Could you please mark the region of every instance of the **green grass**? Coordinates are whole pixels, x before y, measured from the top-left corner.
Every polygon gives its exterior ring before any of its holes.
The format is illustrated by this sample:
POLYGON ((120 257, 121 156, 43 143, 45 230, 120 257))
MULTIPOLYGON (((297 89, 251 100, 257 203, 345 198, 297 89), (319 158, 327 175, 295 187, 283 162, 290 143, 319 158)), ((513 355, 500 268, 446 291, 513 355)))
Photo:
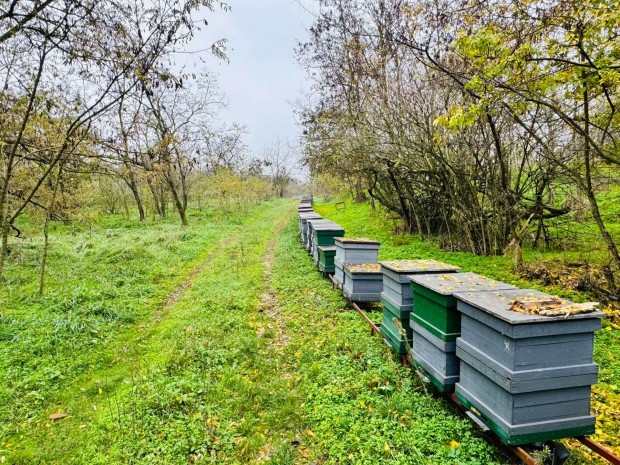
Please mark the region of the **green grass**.
MULTIPOLYGON (((507 460, 445 402, 424 387, 379 338, 371 337, 365 323, 318 272, 298 240, 294 201, 268 202, 243 215, 221 218, 193 215, 191 227, 180 229, 174 220, 140 225, 110 217, 91 232, 88 228, 60 227, 54 233, 48 294, 37 298, 35 275, 40 239, 30 230, 31 238, 14 247, 8 278, 11 292, 0 296, 2 308, 0 342, 0 387, 0 459, 3 463, 114 464, 228 464, 251 463, 292 464, 362 464, 497 465, 507 460), (56 421, 47 420, 52 412, 67 412, 69 417, 56 421)), ((506 259, 447 253, 409 236, 392 237, 389 222, 359 204, 338 212, 329 204, 317 208, 345 226, 348 236, 362 235, 382 240, 381 258, 435 257, 501 279, 521 282, 507 270, 506 259)), ((609 445, 618 439, 613 433, 617 353, 603 346, 617 347, 617 332, 608 327, 597 338, 597 359, 603 368, 595 408, 611 405, 599 436, 609 445)), ((587 457, 580 451, 571 463, 582 463, 587 457)))
MULTIPOLYGON (((227 259, 230 266, 241 267, 247 250, 256 240, 245 235, 246 230, 259 228, 290 209, 290 203, 277 202, 256 207, 244 220, 236 217, 213 224, 194 217, 191 227, 181 229, 174 221, 142 225, 117 220, 109 221, 98 231, 57 231, 52 248, 48 291, 44 297, 38 297, 33 276, 36 271, 37 251, 40 239, 35 237, 14 247, 8 278, 8 293, 2 293, 2 319, 0 375, 4 381, 0 390, 0 455, 23 449, 10 455, 16 462, 49 461, 63 450, 74 452, 69 445, 74 433, 65 438, 67 425, 75 426, 79 438, 87 429, 90 417, 111 408, 110 399, 98 398, 100 388, 105 394, 127 386, 139 372, 138 366, 147 358, 159 359, 161 355, 162 330, 172 324, 171 309, 162 314, 165 301, 171 292, 184 281, 190 271, 216 253, 216 249, 231 239, 237 239, 237 246, 227 259), (54 411, 67 411, 73 420, 50 423, 45 417, 54 411), (43 444, 51 445, 47 453, 43 444), (52 435, 58 429, 59 436, 52 435)), ((243 278, 236 287, 244 287, 243 278)))

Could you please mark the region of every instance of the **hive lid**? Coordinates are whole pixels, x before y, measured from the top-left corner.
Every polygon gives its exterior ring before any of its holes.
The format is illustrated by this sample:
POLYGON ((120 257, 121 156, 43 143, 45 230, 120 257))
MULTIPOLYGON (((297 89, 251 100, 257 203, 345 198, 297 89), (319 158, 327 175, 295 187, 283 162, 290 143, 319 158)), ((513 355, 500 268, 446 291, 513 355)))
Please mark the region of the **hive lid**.
POLYGON ((343 237, 342 237, 335 238, 336 242, 347 243, 367 244, 372 245, 380 245, 380 242, 378 241, 366 238, 361 238, 343 237))
MULTIPOLYGON (((579 320, 606 317, 603 312, 597 311, 567 316, 562 315, 558 316, 543 316, 539 315, 522 313, 509 310, 514 301, 520 299, 537 299, 541 298, 550 299, 554 297, 548 294, 532 289, 514 289, 512 290, 469 292, 460 292, 453 294, 457 299, 506 322, 514 325, 521 324, 579 320)), ((572 303, 570 301, 563 299, 568 304, 572 303)))
POLYGON ((313 227, 311 228, 319 227, 325 225, 333 225, 337 224, 333 222, 332 221, 319 218, 315 219, 308 219, 307 222, 313 227))
POLYGON ((381 274, 381 265, 377 263, 368 263, 364 264, 345 264, 344 266, 346 270, 353 274, 381 274))
POLYGON ((336 251, 336 247, 332 245, 326 245, 324 246, 317 246, 317 247, 320 251, 327 252, 334 252, 336 251))
POLYGON ((314 225, 313 224, 313 229, 316 231, 342 231, 342 234, 344 234, 344 230, 342 226, 336 223, 331 222, 329 223, 314 225))
POLYGON ((472 272, 464 273, 426 274, 420 274, 408 277, 412 282, 422 286, 442 295, 452 295, 459 292, 476 292, 494 290, 504 290, 515 289, 514 286, 498 281, 490 279, 472 272))
POLYGON ((319 214, 315 212, 302 212, 298 214, 301 219, 322 219, 322 216, 319 214))
POLYGON ((430 273, 434 272, 439 273, 444 272, 457 271, 461 269, 455 266, 430 259, 420 259, 416 260, 403 260, 381 261, 379 262, 383 267, 400 274, 430 273))

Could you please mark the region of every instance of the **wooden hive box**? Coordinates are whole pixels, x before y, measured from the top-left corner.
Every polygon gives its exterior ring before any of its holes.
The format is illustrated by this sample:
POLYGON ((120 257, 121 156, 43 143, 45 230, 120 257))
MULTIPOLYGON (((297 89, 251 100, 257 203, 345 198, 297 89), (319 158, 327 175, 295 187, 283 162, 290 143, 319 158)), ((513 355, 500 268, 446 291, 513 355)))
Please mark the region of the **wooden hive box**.
POLYGON ((318 246, 319 261, 318 265, 321 272, 328 273, 334 273, 335 269, 334 264, 334 259, 336 251, 336 246, 318 246))
MULTIPOLYGON (((411 328, 409 324, 409 316, 413 307, 413 296, 410 281, 410 276, 420 274, 458 272, 460 268, 447 264, 433 260, 397 260, 393 261, 380 261, 383 278, 383 291, 381 295, 381 301, 383 305, 384 320, 390 321, 394 318, 398 319, 404 328, 411 332, 411 328)), ((397 351, 404 341, 398 341, 398 346, 393 346, 397 351)), ((392 340, 387 335, 391 328, 387 328, 385 335, 388 340, 392 340)))
POLYGON ((414 364, 426 374, 430 380, 440 392, 452 392, 459 377, 459 366, 460 362, 455 353, 456 347, 456 342, 446 342, 436 337, 424 328, 411 319, 410 324, 412 331, 412 348, 414 364))
POLYGON ((414 303, 411 319, 427 330, 436 337, 444 341, 454 342, 460 334, 460 313, 457 309, 457 300, 454 294, 462 292, 468 293, 484 291, 516 289, 514 286, 484 277, 474 273, 469 272, 465 273, 451 273, 416 275, 410 277, 410 283, 414 297, 414 303))
POLYGON ((456 386, 456 395, 465 406, 476 409, 484 423, 507 444, 514 445, 591 434, 595 428, 595 417, 590 414, 591 385, 597 382, 598 367, 593 361, 594 334, 600 327, 603 313, 596 312, 567 316, 540 316, 511 311, 510 307, 515 300, 526 299, 553 298, 547 294, 532 290, 505 290, 454 294, 458 300, 457 308, 461 314, 461 334, 456 343, 456 354, 460 361, 460 379, 456 386))
POLYGON ((413 303, 413 296, 409 276, 417 274, 443 273, 456 272, 461 268, 434 260, 395 260, 393 261, 380 261, 383 277, 384 288, 383 293, 397 306, 411 306, 413 303))
POLYGON ((412 334, 412 329, 407 325, 403 325, 401 321, 390 312, 384 309, 383 316, 380 327, 381 332, 387 342, 397 353, 402 354, 407 353, 407 343, 411 344, 412 334), (398 326, 399 324, 406 333, 406 341, 398 326))
POLYGON ((378 261, 378 254, 380 243, 371 239, 361 238, 346 238, 340 237, 335 239, 336 252, 335 263, 335 273, 334 277, 337 285, 341 290, 344 282, 344 265, 348 263, 352 264, 375 263, 378 261))
POLYGON ((410 317, 411 325, 414 331, 413 340, 413 356, 419 367, 426 371, 428 376, 435 386, 442 392, 450 392, 454 390, 454 385, 458 378, 458 362, 455 352, 456 348, 454 343, 460 334, 460 314, 457 310, 457 301, 453 294, 460 292, 471 293, 492 290, 504 290, 515 289, 514 286, 490 279, 474 273, 446 273, 442 274, 433 274, 415 275, 410 277, 414 304, 410 317))
POLYGON ((344 264, 344 273, 343 294, 352 301, 359 302, 379 302, 381 299, 381 294, 383 286, 381 267, 378 263, 371 263, 367 264, 344 264))
POLYGON ((334 241, 335 237, 339 237, 345 235, 345 230, 338 224, 334 222, 330 222, 330 224, 313 225, 312 233, 313 235, 311 251, 315 264, 318 265, 319 259, 318 250, 318 246, 323 246, 334 245, 334 241))
POLYGON ((323 219, 321 215, 315 212, 304 212, 299 214, 299 222, 300 232, 302 243, 306 243, 307 239, 308 229, 308 220, 323 219))
POLYGON ((307 219, 307 227, 306 240, 304 244, 308 252, 312 253, 313 233, 313 228, 320 225, 325 224, 330 224, 334 222, 327 220, 320 218, 322 219, 307 219))

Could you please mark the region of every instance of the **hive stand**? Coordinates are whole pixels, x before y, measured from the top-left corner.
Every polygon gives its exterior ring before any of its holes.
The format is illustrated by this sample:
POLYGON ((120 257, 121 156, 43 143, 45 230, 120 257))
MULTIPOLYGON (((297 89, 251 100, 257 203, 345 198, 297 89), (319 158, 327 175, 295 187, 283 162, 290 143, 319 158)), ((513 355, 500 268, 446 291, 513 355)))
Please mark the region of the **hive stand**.
POLYGON ((414 303, 410 318, 410 324, 413 330, 413 337, 412 349, 414 362, 427 376, 440 392, 452 392, 459 377, 459 362, 456 356, 456 339, 460 334, 460 314, 457 310, 457 301, 453 294, 460 292, 473 292, 515 289, 514 286, 487 278, 476 273, 454 273, 419 275, 410 277, 414 303))
POLYGON ((594 333, 601 327, 602 312, 594 312, 569 316, 549 317, 510 311, 511 303, 518 299, 552 298, 548 295, 534 290, 508 290, 492 292, 469 292, 456 293, 458 311, 461 312, 461 334, 456 343, 456 354, 460 361, 460 379, 456 386, 456 397, 468 408, 478 413, 481 420, 507 444, 515 445, 590 434, 594 432, 596 418, 590 415, 590 403, 591 385, 597 382, 598 367, 593 361, 594 333))
POLYGON ((413 334, 409 322, 409 317, 413 307, 413 296, 410 284, 410 276, 421 274, 458 272, 460 268, 434 260, 396 260, 394 261, 380 261, 383 278, 383 291, 381 295, 381 301, 383 305, 383 318, 381 326, 382 333, 390 344, 398 353, 405 354, 407 346, 399 325, 410 342, 413 334))
POLYGON ((338 288, 342 289, 344 282, 344 264, 350 264, 377 263, 380 242, 364 238, 346 238, 340 237, 335 239, 336 255, 334 260, 335 268, 335 281, 338 288))
POLYGON ((344 265, 344 276, 343 293, 345 297, 354 302, 380 302, 383 285, 383 281, 381 267, 378 263, 352 264, 348 263, 344 265))

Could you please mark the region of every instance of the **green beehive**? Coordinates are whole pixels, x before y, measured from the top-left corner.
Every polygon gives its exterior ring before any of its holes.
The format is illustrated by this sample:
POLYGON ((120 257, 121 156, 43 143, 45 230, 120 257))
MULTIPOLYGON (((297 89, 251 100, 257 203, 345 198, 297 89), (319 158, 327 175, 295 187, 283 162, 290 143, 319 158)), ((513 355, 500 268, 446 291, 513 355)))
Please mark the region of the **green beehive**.
POLYGON ((340 237, 345 235, 345 231, 339 224, 332 222, 326 222, 328 223, 318 224, 312 223, 312 238, 311 253, 315 263, 318 267, 319 261, 319 255, 318 246, 334 246, 336 237, 340 237))
POLYGON ((326 273, 335 273, 335 265, 334 260, 336 252, 336 246, 318 246, 319 262, 319 271, 326 273))
POLYGON ((399 354, 405 354, 407 351, 407 343, 411 344, 412 334, 412 330, 408 325, 404 326, 399 318, 386 309, 384 307, 383 318, 381 324, 381 332, 390 346, 399 354), (402 328, 405 332, 407 339, 406 341, 401 331, 395 320, 397 320, 402 328))
MULTIPOLYGON (((384 321, 390 321, 396 317, 409 336, 413 335, 410 325, 410 314, 414 304, 409 276, 424 274, 431 274, 456 272, 460 271, 458 267, 433 260, 393 260, 395 261, 380 261, 383 278, 383 291, 381 295, 381 301, 383 305, 384 321)), ((388 341, 394 341, 393 348, 400 353, 406 353, 403 337, 397 331, 395 332, 392 324, 382 328, 382 332, 388 341)))
POLYGON ((434 336, 445 342, 454 342, 460 334, 460 312, 456 310, 457 301, 453 294, 459 292, 472 292, 515 289, 511 285, 496 281, 474 273, 452 273, 417 275, 410 277, 413 294, 414 305, 411 314, 411 319, 434 336))

